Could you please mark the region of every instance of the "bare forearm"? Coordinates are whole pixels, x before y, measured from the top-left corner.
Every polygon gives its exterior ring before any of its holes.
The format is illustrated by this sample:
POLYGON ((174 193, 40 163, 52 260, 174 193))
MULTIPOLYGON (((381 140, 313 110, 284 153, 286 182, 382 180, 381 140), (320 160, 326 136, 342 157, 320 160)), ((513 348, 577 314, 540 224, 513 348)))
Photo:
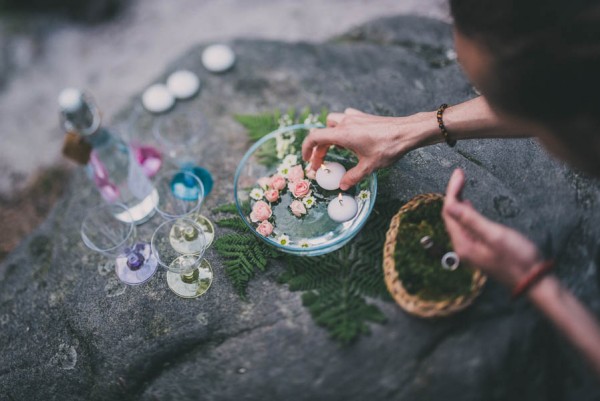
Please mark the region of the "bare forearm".
MULTIPOLYGON (((499 118, 489 106, 485 98, 481 96, 480 97, 455 105, 449 107, 444 111, 443 116, 444 125, 452 138, 459 140, 482 138, 505 138, 526 137, 531 135, 518 129, 499 118)), ((436 111, 419 113, 419 118, 423 125, 422 144, 426 145, 443 142, 443 138, 436 120, 436 111)))
POLYGON ((595 316, 580 303, 568 290, 561 286, 560 282, 553 276, 547 276, 530 289, 528 295, 530 299, 556 326, 575 346, 587 359, 600 377, 600 326, 595 316))

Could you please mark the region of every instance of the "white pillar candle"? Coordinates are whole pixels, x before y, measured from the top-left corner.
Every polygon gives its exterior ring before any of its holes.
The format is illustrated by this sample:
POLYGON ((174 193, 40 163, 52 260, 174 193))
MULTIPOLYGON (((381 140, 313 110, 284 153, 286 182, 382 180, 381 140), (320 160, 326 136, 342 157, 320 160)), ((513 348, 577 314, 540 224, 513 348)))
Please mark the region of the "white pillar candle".
POLYGON ((326 190, 335 190, 339 188, 342 178, 346 172, 346 170, 340 163, 334 162, 327 162, 322 165, 316 172, 316 180, 319 186, 326 190))
POLYGON ((343 196, 341 192, 338 197, 330 201, 328 208, 328 214, 331 219, 337 222, 341 223, 352 219, 356 215, 358 210, 358 206, 356 200, 352 197, 348 195, 344 195, 343 196))

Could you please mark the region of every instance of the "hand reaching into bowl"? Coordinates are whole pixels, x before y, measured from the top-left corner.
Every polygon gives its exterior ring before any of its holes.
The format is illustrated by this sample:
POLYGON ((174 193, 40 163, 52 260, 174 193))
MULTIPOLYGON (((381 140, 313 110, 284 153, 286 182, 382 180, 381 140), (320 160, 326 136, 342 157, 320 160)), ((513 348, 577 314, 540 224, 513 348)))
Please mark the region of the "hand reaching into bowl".
POLYGON ((359 158, 359 163, 345 174, 341 182, 340 189, 345 190, 358 183, 361 179, 375 170, 389 165, 409 151, 416 148, 427 144, 426 125, 431 125, 431 119, 423 113, 407 117, 385 117, 368 114, 349 108, 343 113, 330 113, 327 118, 327 128, 312 130, 304 142, 302 149, 302 155, 305 160, 311 162, 311 167, 315 170, 319 168, 330 146, 335 145, 352 150, 359 158))
MULTIPOLYGON (((418 113, 404 117, 387 117, 368 114, 348 107, 344 113, 330 113, 327 118, 327 128, 312 130, 303 143, 302 154, 304 160, 311 162, 311 167, 314 171, 319 168, 330 146, 335 145, 352 150, 358 157, 360 162, 343 177, 340 188, 346 190, 357 183, 364 177, 378 168, 388 166, 408 152, 417 148, 442 142, 444 138, 440 131, 436 117, 436 111, 418 113)), ((499 120, 482 96, 448 108, 444 112, 444 123, 453 139, 462 139, 500 137, 520 137, 524 136, 522 131, 499 120)))

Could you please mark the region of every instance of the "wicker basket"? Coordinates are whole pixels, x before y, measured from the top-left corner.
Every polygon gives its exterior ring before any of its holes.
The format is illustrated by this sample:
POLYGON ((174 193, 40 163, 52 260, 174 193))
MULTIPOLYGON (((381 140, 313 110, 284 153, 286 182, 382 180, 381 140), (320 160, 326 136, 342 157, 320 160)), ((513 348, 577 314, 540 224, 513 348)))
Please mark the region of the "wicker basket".
POLYGON ((408 293, 404 287, 395 267, 395 250, 397 242, 397 238, 402 214, 437 200, 443 199, 443 195, 432 193, 418 195, 402 206, 396 215, 392 218, 389 229, 386 235, 386 241, 384 247, 383 264, 385 280, 388 290, 394 299, 404 310, 413 315, 425 318, 439 317, 448 316, 464 309, 471 304, 480 293, 486 281, 487 277, 479 270, 474 270, 471 291, 469 294, 452 299, 440 301, 429 301, 408 293))

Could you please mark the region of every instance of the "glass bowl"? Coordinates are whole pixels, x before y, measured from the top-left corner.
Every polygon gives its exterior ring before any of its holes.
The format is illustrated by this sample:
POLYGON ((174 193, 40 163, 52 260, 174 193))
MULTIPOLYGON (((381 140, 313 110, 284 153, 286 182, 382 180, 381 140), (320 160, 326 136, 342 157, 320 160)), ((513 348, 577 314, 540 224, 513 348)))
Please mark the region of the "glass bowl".
MULTIPOLYGON (((336 200, 342 191, 339 189, 328 191, 320 187, 314 177, 307 177, 307 166, 301 157, 301 144, 311 128, 323 128, 322 125, 297 124, 279 129, 263 137, 252 146, 243 157, 236 171, 234 182, 234 197, 239 214, 252 233, 265 242, 283 252, 303 256, 315 256, 325 254, 338 249, 350 241, 360 230, 366 222, 374 206, 377 190, 377 178, 375 172, 369 175, 356 185, 343 193, 357 201, 357 211, 353 218, 341 223, 330 219, 328 212, 328 204, 336 200), (304 191, 297 185, 299 172, 295 165, 300 165, 303 172, 303 180, 307 180, 310 192, 303 196, 304 191), (278 183, 271 178, 275 175, 286 176, 284 189, 280 178, 278 183), (278 189, 278 199, 274 201, 274 189, 278 189), (264 202, 259 208, 258 202, 264 202)), ((340 163, 348 170, 356 165, 359 159, 350 151, 332 146, 325 158, 325 164, 332 162, 340 163)))

